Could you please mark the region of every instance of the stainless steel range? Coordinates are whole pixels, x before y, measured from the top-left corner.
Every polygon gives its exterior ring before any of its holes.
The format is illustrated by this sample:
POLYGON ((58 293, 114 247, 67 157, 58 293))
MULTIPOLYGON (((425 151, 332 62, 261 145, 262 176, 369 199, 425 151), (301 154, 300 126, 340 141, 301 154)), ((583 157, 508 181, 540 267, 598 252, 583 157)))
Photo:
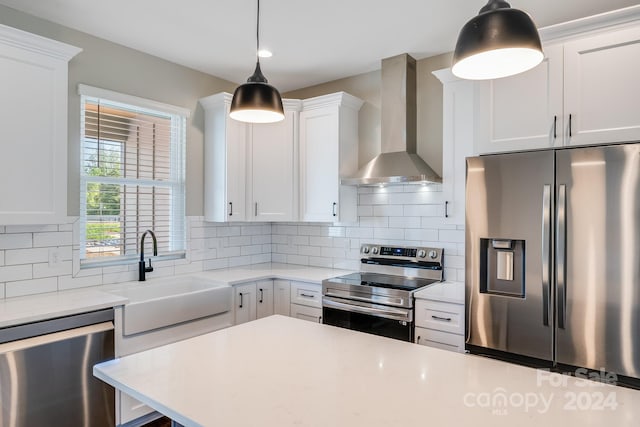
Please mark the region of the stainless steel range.
POLYGON ((361 256, 361 272, 327 279, 322 282, 323 324, 331 325, 407 341, 413 341, 414 321, 414 293, 424 287, 443 280, 443 248, 389 246, 364 244, 360 248, 361 256))

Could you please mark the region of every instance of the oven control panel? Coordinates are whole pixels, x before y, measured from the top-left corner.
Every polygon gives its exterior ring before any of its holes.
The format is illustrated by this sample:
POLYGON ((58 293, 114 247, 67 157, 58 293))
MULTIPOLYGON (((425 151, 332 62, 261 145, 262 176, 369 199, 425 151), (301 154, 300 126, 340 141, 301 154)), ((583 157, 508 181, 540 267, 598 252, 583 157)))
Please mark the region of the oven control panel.
POLYGON ((371 257, 397 259, 405 259, 421 261, 441 262, 443 250, 442 248, 411 247, 399 246, 384 246, 372 244, 361 244, 361 254, 367 257, 371 257))

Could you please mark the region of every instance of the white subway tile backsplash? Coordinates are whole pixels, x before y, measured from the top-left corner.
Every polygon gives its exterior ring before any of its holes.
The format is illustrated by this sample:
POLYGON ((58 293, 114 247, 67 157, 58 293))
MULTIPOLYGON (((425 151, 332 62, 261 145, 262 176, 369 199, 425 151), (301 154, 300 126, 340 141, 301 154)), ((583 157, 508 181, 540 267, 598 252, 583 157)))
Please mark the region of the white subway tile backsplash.
POLYGON ((22 280, 31 279, 33 278, 32 271, 32 264, 27 264, 25 265, 16 265, 0 267, 0 282, 6 282, 22 280))
POLYGON ((374 239, 399 239, 401 240, 405 238, 405 230, 400 228, 374 228, 374 239))
POLYGON ((5 294, 6 298, 29 295, 56 291, 57 289, 58 277, 51 277, 47 278, 7 282, 5 285, 5 294))
MULTIPOLYGON (((442 198, 439 186, 425 187, 406 185, 397 187, 373 188, 359 188, 358 221, 354 223, 236 223, 232 224, 204 222, 202 217, 187 217, 188 230, 187 258, 178 260, 155 262, 153 276, 157 277, 269 262, 281 262, 356 270, 360 268, 360 244, 365 243, 432 246, 445 248, 445 266, 447 278, 453 280, 464 280, 464 226, 444 224, 442 198)), ((79 269, 79 229, 77 221, 62 224, 20 227, 14 226, 0 227, 0 298, 28 294, 137 280, 137 265, 79 269), (57 251, 59 263, 49 265, 51 249, 57 251)))
POLYGON ((32 248, 26 249, 5 250, 5 265, 28 264, 39 263, 44 262, 48 262, 49 256, 49 248, 32 248))
POLYGON ((420 217, 407 217, 400 216, 396 217, 390 217, 388 226, 392 228, 404 228, 406 229, 421 228, 421 221, 420 217))
POLYGON ((445 242, 454 242, 458 243, 459 242, 463 243, 465 239, 465 232, 462 230, 439 230, 439 240, 445 242))
MULTIPOLYGON (((439 215, 440 210, 439 210, 437 205, 404 205, 404 216, 436 217, 441 215, 439 215)), ((442 218, 440 221, 442 222, 442 218)))
MULTIPOLYGON (((434 229, 405 229, 405 239, 412 241, 437 241, 439 234, 437 229, 433 230, 434 229)), ((431 246, 439 246, 438 244, 431 246)))
POLYGON ((10 249, 31 248, 33 245, 33 233, 20 233, 18 234, 0 234, 0 249, 10 249))
POLYGON ((389 227, 389 217, 360 217, 360 223, 359 221, 360 226, 365 227, 379 227, 377 228, 383 227, 385 228, 389 227))
POLYGON ((63 275, 58 277, 58 290, 65 290, 81 288, 91 286, 97 286, 102 284, 102 275, 91 276, 83 277, 74 277, 70 275, 63 275))
POLYGON ((8 225, 5 227, 5 231, 7 234, 12 233, 27 233, 50 232, 55 232, 59 231, 59 227, 56 223, 56 225, 8 225))
POLYGON ((51 277, 72 274, 72 261, 63 261, 55 264, 49 265, 49 262, 43 263, 39 263, 33 264, 33 278, 51 277))
POLYGON ((359 205, 384 205, 389 204, 389 194, 385 193, 373 193, 369 194, 359 194, 359 205))
POLYGON ((309 239, 309 245, 314 246, 320 246, 329 247, 333 246, 333 240, 331 237, 311 236, 309 239))
POLYGON ((287 258, 287 263, 294 264, 305 265, 309 265, 309 258, 308 256, 296 255, 288 255, 287 258))
POLYGON ((72 245, 73 241, 73 237, 72 232, 45 232, 41 233, 33 233, 33 247, 46 247, 57 246, 72 245))
POLYGON ((321 252, 321 247, 317 246, 299 246, 298 249, 298 253, 299 255, 303 255, 311 257, 315 257, 320 256, 321 252))

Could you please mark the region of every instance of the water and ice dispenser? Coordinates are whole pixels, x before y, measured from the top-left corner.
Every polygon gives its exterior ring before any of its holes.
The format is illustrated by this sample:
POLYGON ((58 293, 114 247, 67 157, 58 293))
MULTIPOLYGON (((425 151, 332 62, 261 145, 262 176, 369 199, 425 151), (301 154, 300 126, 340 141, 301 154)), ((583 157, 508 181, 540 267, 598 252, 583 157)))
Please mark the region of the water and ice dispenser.
POLYGON ((484 293, 521 298, 525 298, 525 277, 524 273, 525 269, 525 240, 520 240, 481 238, 480 262, 480 292, 484 293))

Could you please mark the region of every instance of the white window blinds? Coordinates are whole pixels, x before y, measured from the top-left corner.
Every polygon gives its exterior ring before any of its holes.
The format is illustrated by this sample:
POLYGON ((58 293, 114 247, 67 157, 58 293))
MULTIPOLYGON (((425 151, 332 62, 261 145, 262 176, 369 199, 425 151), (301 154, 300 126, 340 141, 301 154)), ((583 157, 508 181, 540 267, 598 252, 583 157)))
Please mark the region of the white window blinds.
POLYGON ((103 261, 127 261, 136 257, 139 252, 139 238, 146 229, 153 230, 158 239, 158 255, 177 255, 185 252, 185 129, 188 112, 179 108, 82 85, 78 88, 81 95, 82 152, 81 157, 81 194, 80 198, 81 220, 80 240, 81 248, 81 261, 85 264, 103 261))

